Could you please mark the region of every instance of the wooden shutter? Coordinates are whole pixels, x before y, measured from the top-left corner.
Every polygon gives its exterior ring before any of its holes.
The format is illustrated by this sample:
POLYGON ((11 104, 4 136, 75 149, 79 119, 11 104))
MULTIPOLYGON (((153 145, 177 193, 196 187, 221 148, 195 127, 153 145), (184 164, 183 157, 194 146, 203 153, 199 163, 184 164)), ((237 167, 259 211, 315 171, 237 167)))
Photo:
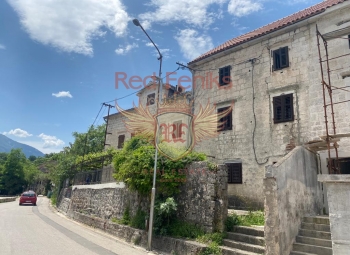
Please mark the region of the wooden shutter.
POLYGON ((118 138, 118 148, 122 148, 123 146, 124 141, 125 139, 125 135, 119 135, 118 138))
POLYGON ((284 119, 285 121, 289 121, 294 120, 293 103, 293 94, 287 94, 289 95, 285 95, 283 99, 284 99, 284 119))
POLYGON ((282 118, 283 114, 282 116, 282 100, 281 96, 277 97, 274 97, 273 100, 274 117, 274 123, 278 123, 282 121, 283 121, 282 118))
MULTIPOLYGON (((218 126, 218 131, 231 130, 232 130, 232 111, 229 113, 224 117, 218 120, 219 123, 224 123, 220 126, 218 126)), ((218 109, 218 113, 220 113, 228 109, 230 107, 226 107, 218 109)))
POLYGON ((239 184, 243 183, 242 182, 242 163, 227 163, 228 171, 228 183, 239 184))
POLYGON ((288 50, 288 47, 284 47, 280 49, 280 59, 281 57, 280 64, 280 68, 284 68, 289 66, 288 50))

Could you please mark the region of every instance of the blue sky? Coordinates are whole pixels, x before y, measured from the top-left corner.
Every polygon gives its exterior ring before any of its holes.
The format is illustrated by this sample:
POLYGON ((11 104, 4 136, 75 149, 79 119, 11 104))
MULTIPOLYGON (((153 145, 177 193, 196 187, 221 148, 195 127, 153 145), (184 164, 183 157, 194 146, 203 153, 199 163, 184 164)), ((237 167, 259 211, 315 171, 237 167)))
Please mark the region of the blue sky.
MULTIPOLYGON (((283 1, 269 0, 254 1, 250 0, 150 0, 144 1, 130 0, 2 0, 0 6, 0 132, 15 140, 32 146, 45 153, 56 152, 73 142, 72 131, 85 132, 95 119, 102 103, 131 94, 136 91, 122 86, 115 88, 115 72, 125 72, 128 78, 134 75, 142 77, 158 73, 159 64, 156 51, 140 28, 131 23, 133 18, 137 18, 160 49, 164 57, 163 64, 163 76, 177 69, 176 62, 186 63, 203 53, 228 40, 308 7, 321 1, 309 0, 287 0, 283 1)), ((124 109, 132 107, 132 103, 138 100, 135 94, 117 102, 124 109)), ((95 124, 101 124, 108 110, 104 107, 95 124)), ((186 70, 179 69, 174 77, 191 74, 186 70)))

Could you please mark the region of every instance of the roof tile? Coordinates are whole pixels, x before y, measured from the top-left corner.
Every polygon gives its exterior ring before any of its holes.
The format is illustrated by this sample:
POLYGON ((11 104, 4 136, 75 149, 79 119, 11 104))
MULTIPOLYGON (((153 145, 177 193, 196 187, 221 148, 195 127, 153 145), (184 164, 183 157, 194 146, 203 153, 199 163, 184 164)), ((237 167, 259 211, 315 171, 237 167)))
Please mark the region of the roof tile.
POLYGON ((283 28, 300 21, 311 17, 323 12, 328 8, 346 1, 348 0, 326 0, 322 2, 303 10, 281 19, 264 26, 252 31, 245 34, 229 40, 213 49, 203 54, 190 62, 189 64, 191 64, 223 51, 256 38, 260 37, 267 34, 283 28))

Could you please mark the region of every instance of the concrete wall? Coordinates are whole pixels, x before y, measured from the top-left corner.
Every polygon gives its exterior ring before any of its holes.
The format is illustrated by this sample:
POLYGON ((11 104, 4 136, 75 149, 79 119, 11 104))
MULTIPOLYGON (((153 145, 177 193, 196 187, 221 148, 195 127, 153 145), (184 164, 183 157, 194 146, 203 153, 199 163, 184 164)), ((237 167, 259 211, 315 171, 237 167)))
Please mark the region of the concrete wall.
POLYGON ((312 215, 321 214, 323 209, 321 185, 317 181, 317 176, 318 172, 316 155, 302 147, 298 146, 287 155, 275 164, 266 168, 264 183, 265 207, 265 237, 267 255, 284 255, 289 254, 301 223, 302 218, 307 215, 312 215))
MULTIPOLYGON (((201 105, 205 106, 208 100, 218 108, 230 105, 231 101, 235 102, 232 114, 233 126, 232 130, 219 132, 218 137, 200 143, 194 148, 209 155, 215 156, 217 162, 222 163, 228 160, 242 160, 243 184, 228 184, 228 190, 229 198, 233 203, 237 200, 242 200, 252 204, 262 205, 264 200, 263 191, 263 182, 265 166, 277 161, 288 153, 287 146, 293 138, 297 146, 325 134, 323 103, 323 98, 316 37, 316 23, 322 33, 350 26, 350 22, 339 25, 341 21, 348 20, 350 2, 347 1, 329 9, 322 14, 241 45, 193 64, 191 67, 195 70, 194 77, 207 77, 215 79, 218 75, 218 69, 231 64, 231 74, 232 86, 226 89, 220 88, 214 83, 210 86, 203 86, 200 78, 195 80, 195 115, 201 105), (272 97, 293 93, 294 113, 294 121, 274 124, 272 97), (271 55, 272 51, 285 46, 289 47, 289 67, 278 71, 272 71, 273 60, 271 55), (257 59, 253 65, 249 60, 253 58, 257 59), (254 121, 253 102, 256 120, 254 121), (253 138, 256 143, 253 147, 253 138), (257 161, 254 155, 256 151, 257 161)), ((332 84, 340 87, 348 84, 347 78, 343 78, 345 73, 350 71, 350 63, 346 56, 330 62, 332 71, 332 84)), ((337 128, 338 133, 350 132, 350 108, 348 104, 335 105, 337 128)), ((329 56, 333 57, 350 52, 347 39, 335 39, 329 43, 329 56)), ((339 90, 334 92, 334 101, 350 99, 350 93, 339 90)), ((349 151, 350 141, 343 138, 340 147, 340 151, 349 151)))
POLYGON ((350 199, 349 201, 350 193, 350 175, 327 175, 323 174, 318 176, 318 180, 326 185, 328 192, 329 216, 331 233, 332 243, 333 255, 345 255, 349 254, 350 248, 350 239, 349 235, 350 219, 350 199))

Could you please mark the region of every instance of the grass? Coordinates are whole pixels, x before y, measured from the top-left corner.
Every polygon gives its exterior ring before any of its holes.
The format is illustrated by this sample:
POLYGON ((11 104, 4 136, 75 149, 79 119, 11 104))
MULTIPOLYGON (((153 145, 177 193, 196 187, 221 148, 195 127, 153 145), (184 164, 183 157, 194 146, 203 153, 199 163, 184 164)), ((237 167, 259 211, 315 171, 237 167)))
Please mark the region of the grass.
POLYGON ((263 226, 265 222, 264 216, 264 212, 260 211, 251 211, 246 215, 240 215, 232 214, 227 217, 226 224, 225 223, 227 232, 228 231, 232 231, 234 228, 234 226, 252 226, 254 225, 259 226, 263 226))

